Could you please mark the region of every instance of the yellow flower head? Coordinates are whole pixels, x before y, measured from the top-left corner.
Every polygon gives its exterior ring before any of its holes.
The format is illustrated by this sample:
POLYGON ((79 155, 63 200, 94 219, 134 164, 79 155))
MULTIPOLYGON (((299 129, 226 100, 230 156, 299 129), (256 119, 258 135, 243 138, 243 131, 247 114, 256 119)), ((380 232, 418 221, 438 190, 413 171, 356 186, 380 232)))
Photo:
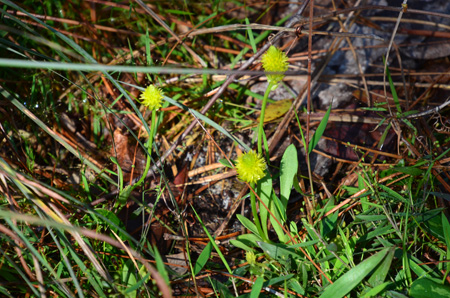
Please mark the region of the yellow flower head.
POLYGON ((263 157, 252 150, 247 153, 243 154, 239 156, 236 162, 236 170, 238 174, 239 179, 245 182, 254 183, 261 179, 265 176, 266 163, 263 157))
POLYGON ((155 110, 159 109, 162 105, 162 103, 163 93, 161 89, 154 86, 155 85, 149 85, 141 95, 140 97, 141 101, 142 104, 147 107, 151 110, 155 110))
POLYGON ((250 265, 255 265, 257 263, 256 260, 256 256, 253 251, 247 251, 246 254, 246 260, 249 264, 250 265))
MULTIPOLYGON (((266 53, 262 56, 262 65, 266 73, 269 72, 280 72, 285 73, 288 69, 288 59, 286 54, 274 46, 270 46, 266 53)), ((267 74, 268 81, 276 85, 284 78, 284 74, 267 74)))

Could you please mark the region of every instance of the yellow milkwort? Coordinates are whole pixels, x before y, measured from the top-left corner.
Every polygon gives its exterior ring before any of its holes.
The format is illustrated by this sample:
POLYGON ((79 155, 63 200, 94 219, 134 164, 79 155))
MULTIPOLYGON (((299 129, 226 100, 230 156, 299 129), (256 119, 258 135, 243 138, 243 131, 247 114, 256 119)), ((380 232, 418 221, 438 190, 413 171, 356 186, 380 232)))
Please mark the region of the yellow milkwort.
POLYGON ((238 174, 239 179, 245 182, 254 183, 261 179, 265 176, 266 163, 263 157, 252 150, 238 157, 236 164, 236 170, 238 174))
POLYGON ((161 89, 154 86, 155 85, 149 85, 145 90, 140 96, 141 104, 147 107, 151 110, 155 110, 159 109, 162 105, 163 93, 161 89))
MULTIPOLYGON (((266 73, 267 72, 276 72, 283 73, 288 70, 288 58, 286 54, 282 51, 274 46, 270 46, 266 53, 262 56, 262 65, 266 73)), ((276 85, 281 81, 282 81, 285 75, 283 74, 266 74, 268 79, 269 83, 276 85)))
POLYGON ((250 265, 255 265, 257 263, 256 260, 256 256, 253 251, 247 251, 246 254, 246 260, 249 264, 250 265))

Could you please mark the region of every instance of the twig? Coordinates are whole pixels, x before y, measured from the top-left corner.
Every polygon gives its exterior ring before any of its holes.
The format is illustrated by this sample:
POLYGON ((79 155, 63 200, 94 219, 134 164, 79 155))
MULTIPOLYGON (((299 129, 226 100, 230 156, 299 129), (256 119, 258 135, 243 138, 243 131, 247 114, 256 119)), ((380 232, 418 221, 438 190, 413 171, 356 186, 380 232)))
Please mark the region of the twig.
POLYGON ((415 114, 405 116, 404 118, 411 119, 417 118, 425 116, 432 114, 437 113, 444 108, 449 105, 450 105, 450 96, 444 103, 434 108, 415 114))
MULTIPOLYGON (((268 30, 282 32, 290 32, 298 34, 299 33, 307 35, 311 34, 309 30, 299 30, 297 26, 297 28, 290 28, 260 24, 256 24, 237 24, 221 26, 212 28, 197 30, 196 32, 198 35, 200 30, 201 34, 207 33, 211 33, 224 32, 236 30, 246 30, 250 29, 261 30, 268 30)), ((374 39, 384 41, 384 39, 374 34, 360 34, 344 32, 338 32, 316 31, 312 30, 311 33, 313 35, 321 35, 337 37, 360 38, 370 39, 374 39)))

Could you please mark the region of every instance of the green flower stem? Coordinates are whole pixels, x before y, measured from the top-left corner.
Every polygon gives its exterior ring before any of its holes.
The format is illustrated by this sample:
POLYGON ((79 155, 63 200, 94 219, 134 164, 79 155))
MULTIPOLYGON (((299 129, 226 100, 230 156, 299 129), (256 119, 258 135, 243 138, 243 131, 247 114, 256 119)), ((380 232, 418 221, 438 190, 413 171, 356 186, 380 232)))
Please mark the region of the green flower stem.
MULTIPOLYGON (((256 200, 255 195, 253 191, 250 191, 250 196, 251 206, 255 224, 259 234, 263 241, 268 242, 268 239, 263 231, 259 217, 257 211, 256 204, 256 200)), ((255 183, 250 183, 250 187, 253 189, 255 189, 255 183)))
POLYGON ((124 188, 120 190, 119 197, 117 201, 117 206, 118 206, 127 202, 129 196, 134 189, 139 186, 143 183, 149 171, 151 162, 151 152, 153 141, 154 136, 156 131, 156 110, 152 110, 152 122, 150 130, 149 138, 146 144, 147 148, 147 159, 146 166, 144 172, 138 181, 134 184, 129 185, 124 188))
POLYGON ((151 125, 149 138, 147 142, 147 152, 148 150, 146 166, 144 172, 139 180, 135 185, 134 183, 133 189, 138 186, 142 184, 142 183, 145 179, 150 168, 151 160, 151 151, 154 135, 155 130, 156 132, 156 110, 152 110, 152 121, 151 125))
POLYGON ((265 92, 261 108, 260 119, 260 121, 258 129, 258 141, 257 139, 258 153, 259 153, 264 156, 262 150, 262 139, 264 122, 265 112, 268 97, 271 90, 275 84, 271 82, 269 82, 268 86, 265 92))

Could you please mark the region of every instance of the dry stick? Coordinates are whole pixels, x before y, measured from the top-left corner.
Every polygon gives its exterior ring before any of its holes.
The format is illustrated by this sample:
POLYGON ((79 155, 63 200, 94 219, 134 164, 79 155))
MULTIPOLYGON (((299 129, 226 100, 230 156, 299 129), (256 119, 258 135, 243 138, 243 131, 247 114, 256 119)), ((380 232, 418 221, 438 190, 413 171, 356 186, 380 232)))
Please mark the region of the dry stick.
MULTIPOLYGON (((161 157, 154 165, 152 169, 147 176, 149 177, 152 171, 154 173, 157 169, 178 145, 186 136, 190 133, 197 123, 196 121, 193 121, 179 137, 174 141, 172 145, 161 157)), ((213 105, 226 89, 236 78, 238 74, 231 74, 227 79, 222 85, 217 92, 208 102, 200 112, 201 114, 205 114, 213 105)), ((271 43, 266 43, 254 56, 244 63, 238 70, 241 71, 246 69, 270 47, 271 43)), ((291 27, 298 22, 302 18, 301 15, 309 2, 308 0, 303 3, 303 4, 298 11, 287 23, 286 27, 291 27)), ((284 32, 278 32, 272 40, 273 43, 277 42, 284 34, 284 32)))
POLYGON ((408 108, 411 109, 421 101, 430 91, 433 87, 435 85, 446 75, 450 72, 450 68, 449 68, 439 76, 428 86, 427 90, 420 95, 418 99, 414 101, 414 103, 408 108))
POLYGON ((307 70, 308 74, 307 81, 307 107, 306 130, 305 149, 306 161, 308 172, 309 179, 310 183, 310 190, 311 194, 312 206, 309 199, 305 195, 305 201, 307 205, 309 223, 312 224, 311 212, 315 205, 313 184, 312 173, 310 161, 309 142, 310 121, 311 107, 311 88, 312 82, 311 82, 312 52, 312 24, 314 8, 314 0, 312 0, 310 4, 309 17, 310 22, 309 23, 308 48, 308 57, 307 70))
MULTIPOLYGON (((369 5, 365 6, 360 6, 352 7, 333 12, 326 14, 320 15, 315 17, 314 20, 315 21, 331 18, 341 14, 348 14, 349 12, 367 10, 378 10, 376 9, 382 10, 399 12, 405 9, 402 7, 397 7, 377 5, 369 5)), ((442 13, 407 8, 407 13, 433 16, 450 19, 450 15, 442 13)), ((305 24, 310 20, 306 19, 301 24, 305 24)))
POLYGON ((201 29, 194 31, 198 34, 212 33, 225 32, 237 30, 246 30, 250 29, 261 30, 266 30, 284 32, 289 32, 298 34, 315 35, 320 35, 338 37, 357 38, 374 39, 384 41, 383 38, 373 34, 361 34, 346 32, 330 32, 326 31, 304 30, 300 30, 297 28, 289 28, 283 27, 253 23, 251 24, 239 24, 227 25, 210 28, 201 29))
POLYGON ((404 118, 410 119, 422 117, 432 114, 437 113, 444 108, 450 104, 450 96, 444 103, 436 107, 416 114, 410 115, 405 116, 404 118))

